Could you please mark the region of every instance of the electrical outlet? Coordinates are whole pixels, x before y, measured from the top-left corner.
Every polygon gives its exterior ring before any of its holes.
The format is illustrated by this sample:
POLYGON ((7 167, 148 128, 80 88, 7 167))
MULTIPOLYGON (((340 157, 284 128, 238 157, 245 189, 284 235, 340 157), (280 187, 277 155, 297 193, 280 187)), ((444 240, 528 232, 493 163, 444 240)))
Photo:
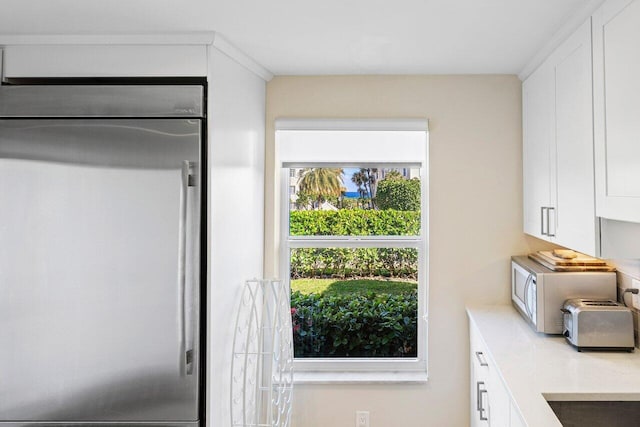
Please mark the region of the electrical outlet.
MULTIPOLYGON (((634 308, 639 309, 640 309, 640 293, 638 294, 632 294, 632 304, 634 308)), ((640 280, 636 279, 632 279, 632 286, 630 286, 634 289, 639 289, 640 291, 640 280)))
POLYGON ((356 411, 356 427, 370 427, 369 420, 369 412, 367 411, 356 411))

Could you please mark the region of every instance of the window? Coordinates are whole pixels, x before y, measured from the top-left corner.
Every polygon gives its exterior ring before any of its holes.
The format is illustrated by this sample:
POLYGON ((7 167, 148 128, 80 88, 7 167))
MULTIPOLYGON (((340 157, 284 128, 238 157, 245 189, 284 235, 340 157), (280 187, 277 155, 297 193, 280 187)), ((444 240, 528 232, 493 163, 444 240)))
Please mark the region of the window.
POLYGON ((288 280, 292 294, 292 313, 296 372, 341 372, 380 373, 389 372, 426 373, 427 315, 427 211, 427 136, 425 120, 373 121, 367 120, 337 121, 277 120, 276 125, 276 141, 282 180, 282 191, 280 273, 288 280))

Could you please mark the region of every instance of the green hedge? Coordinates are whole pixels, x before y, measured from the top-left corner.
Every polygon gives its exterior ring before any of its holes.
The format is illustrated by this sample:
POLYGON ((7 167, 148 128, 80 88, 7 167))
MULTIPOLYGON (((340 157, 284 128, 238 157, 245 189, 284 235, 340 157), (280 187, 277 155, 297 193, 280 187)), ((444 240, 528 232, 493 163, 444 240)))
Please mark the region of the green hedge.
POLYGON ((295 357, 417 357, 417 296, 415 292, 400 295, 376 294, 341 296, 327 296, 294 292, 291 297, 291 309, 293 325, 295 357))
MULTIPOLYGON (((365 249, 313 248, 311 249, 294 249, 291 254, 291 277, 295 279, 300 278, 318 278, 331 277, 346 278, 379 276, 384 277, 417 279, 417 253, 416 249, 397 248, 365 249)), ((299 236, 320 235, 337 235, 341 236, 352 235, 394 235, 414 236, 420 233, 420 213, 414 211, 341 210, 337 211, 291 211, 290 228, 291 235, 299 236)))
POLYGON ((375 201, 377 206, 381 209, 395 209, 403 211, 418 211, 420 208, 420 182, 417 178, 411 179, 385 179, 379 182, 375 201))
POLYGON ((417 280, 417 250, 410 248, 358 248, 354 249, 340 248, 300 248, 291 250, 290 275, 291 279, 308 278, 348 278, 377 277, 400 278, 417 280))
POLYGON ((419 235, 420 229, 420 211, 414 211, 344 209, 335 211, 322 211, 318 210, 302 211, 290 211, 290 234, 295 236, 330 235, 348 236, 379 235, 391 235, 395 236, 408 235, 412 236, 419 235))

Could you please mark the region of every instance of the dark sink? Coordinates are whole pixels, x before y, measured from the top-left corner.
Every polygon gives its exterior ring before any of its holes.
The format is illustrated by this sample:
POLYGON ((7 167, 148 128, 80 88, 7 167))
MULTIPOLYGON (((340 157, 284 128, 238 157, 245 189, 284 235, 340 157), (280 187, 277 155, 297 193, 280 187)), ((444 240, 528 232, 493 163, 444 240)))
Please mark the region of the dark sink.
POLYGON ((549 400, 548 403, 564 427, 636 427, 640 426, 640 401, 555 401, 549 400))

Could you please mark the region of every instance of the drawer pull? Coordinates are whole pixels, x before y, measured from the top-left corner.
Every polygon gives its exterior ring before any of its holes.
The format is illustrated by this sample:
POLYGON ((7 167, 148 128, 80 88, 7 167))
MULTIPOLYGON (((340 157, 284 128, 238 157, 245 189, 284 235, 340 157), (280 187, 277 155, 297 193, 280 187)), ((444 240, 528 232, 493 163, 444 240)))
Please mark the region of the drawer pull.
POLYGON ((490 366, 489 365, 484 356, 483 352, 479 351, 476 351, 475 354, 477 359, 480 364, 480 366, 486 367, 490 366))

